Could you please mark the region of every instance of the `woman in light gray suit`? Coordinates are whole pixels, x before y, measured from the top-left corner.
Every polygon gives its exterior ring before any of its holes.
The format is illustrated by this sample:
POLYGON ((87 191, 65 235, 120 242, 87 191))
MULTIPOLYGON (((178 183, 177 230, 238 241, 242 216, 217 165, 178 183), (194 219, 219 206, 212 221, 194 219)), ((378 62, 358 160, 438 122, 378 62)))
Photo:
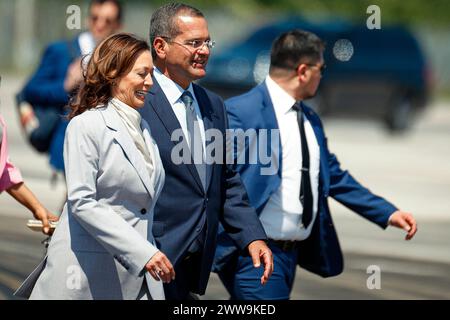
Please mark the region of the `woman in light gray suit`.
POLYGON ((164 172, 157 146, 151 136, 149 126, 140 116, 136 109, 143 106, 146 94, 152 85, 152 57, 147 43, 131 35, 122 33, 108 37, 96 48, 87 66, 84 83, 71 105, 70 121, 65 136, 64 153, 68 198, 59 222, 49 246, 47 256, 17 291, 16 295, 33 299, 164 299, 162 281, 169 282, 176 277, 172 265, 165 255, 156 248, 152 234, 153 209, 164 183, 164 172))

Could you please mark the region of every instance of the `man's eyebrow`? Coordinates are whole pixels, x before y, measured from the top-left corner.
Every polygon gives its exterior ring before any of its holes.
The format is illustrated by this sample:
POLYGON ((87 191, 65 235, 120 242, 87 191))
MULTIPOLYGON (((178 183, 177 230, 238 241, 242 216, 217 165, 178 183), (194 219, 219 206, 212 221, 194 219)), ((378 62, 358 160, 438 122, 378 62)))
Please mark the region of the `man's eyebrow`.
POLYGON ((185 41, 205 41, 202 39, 209 40, 212 38, 209 36, 205 38, 201 37, 197 37, 189 38, 185 41))

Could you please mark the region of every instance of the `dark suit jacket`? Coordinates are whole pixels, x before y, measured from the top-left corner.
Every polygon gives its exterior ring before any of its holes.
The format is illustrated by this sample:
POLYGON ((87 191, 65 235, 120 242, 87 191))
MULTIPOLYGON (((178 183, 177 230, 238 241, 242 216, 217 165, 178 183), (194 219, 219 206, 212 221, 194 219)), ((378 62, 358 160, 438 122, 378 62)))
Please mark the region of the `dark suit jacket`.
MULTIPOLYGON (((240 176, 230 168, 223 164, 217 164, 207 165, 207 178, 208 189, 204 191, 194 164, 174 164, 171 159, 171 153, 176 143, 170 140, 173 130, 182 129, 164 93, 154 78, 154 85, 147 96, 144 107, 140 111, 142 116, 149 124, 151 128, 151 133, 158 146, 166 175, 165 185, 159 198, 155 210, 153 231, 157 245, 168 257, 174 265, 179 265, 186 254, 189 247, 197 237, 204 224, 206 228, 206 238, 199 267, 189 271, 189 275, 196 280, 189 289, 193 292, 204 294, 213 262, 219 221, 223 224, 226 230, 235 243, 240 249, 244 249, 251 241, 267 238, 254 209, 249 205, 247 194, 241 182, 240 176)), ((213 128, 220 130, 224 135, 228 125, 225 109, 222 99, 215 94, 199 86, 194 84, 193 89, 200 108, 206 130, 213 128)), ((225 142, 223 148, 223 154, 225 158, 225 142)))
MULTIPOLYGON (((312 232, 308 239, 301 242, 298 255, 298 264, 308 270, 324 277, 337 275, 343 271, 343 259, 340 247, 328 205, 328 196, 333 198, 358 214, 386 229, 389 217, 397 208, 382 198, 375 195, 356 181, 347 170, 342 170, 336 156, 329 151, 327 141, 321 121, 317 114, 311 109, 304 105, 305 115, 313 127, 320 149, 319 200, 318 215, 313 226, 312 232)), ((265 83, 262 83, 247 93, 243 95, 227 100, 226 105, 231 128, 240 128, 245 131, 249 129, 279 129, 274 109, 265 83)), ((282 151, 280 146, 277 153, 268 145, 268 155, 272 150, 272 160, 280 164, 276 175, 260 175, 260 169, 265 166, 260 163, 254 164, 239 164, 234 167, 240 174, 252 205, 260 214, 270 197, 280 187, 282 163, 281 158, 282 151)), ((236 251, 234 246, 225 233, 220 233, 219 238, 219 245, 217 250, 214 270, 218 271, 222 269, 232 254, 236 251)), ((248 143, 244 146, 248 150, 248 143)))
POLYGON ((60 41, 50 44, 45 50, 39 65, 37 69, 25 86, 23 92, 25 100, 34 105, 39 105, 47 107, 54 107, 60 109, 69 103, 69 96, 64 89, 64 82, 69 65, 81 54, 78 42, 78 36, 68 41, 60 41))

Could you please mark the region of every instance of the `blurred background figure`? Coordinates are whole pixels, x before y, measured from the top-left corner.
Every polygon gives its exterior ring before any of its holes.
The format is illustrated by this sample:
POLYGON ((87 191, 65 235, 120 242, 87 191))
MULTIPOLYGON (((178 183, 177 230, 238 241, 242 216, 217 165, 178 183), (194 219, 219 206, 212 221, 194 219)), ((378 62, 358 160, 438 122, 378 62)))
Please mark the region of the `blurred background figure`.
POLYGON ((73 38, 52 43, 46 48, 39 65, 35 72, 23 89, 17 96, 17 104, 20 116, 20 122, 32 146, 39 152, 48 152, 51 167, 58 172, 64 172, 63 151, 64 132, 69 122, 62 117, 68 112, 65 108, 69 101, 70 96, 75 92, 83 79, 82 62, 86 63, 96 44, 120 29, 123 15, 121 4, 116 0, 92 0, 89 5, 89 15, 86 22, 88 30, 77 35, 73 38))
POLYGON ((6 191, 18 202, 30 210, 35 218, 42 221, 43 226, 42 230, 44 234, 49 235, 52 233, 49 225, 49 221, 57 221, 59 218, 51 214, 39 201, 23 181, 20 171, 9 161, 8 144, 6 124, 1 114, 0 115, 0 193, 6 191))
MULTIPOLYGON (((242 92, 260 83, 268 74, 270 43, 287 27, 299 27, 317 34, 328 42, 325 57, 327 65, 315 100, 307 102, 319 113, 330 137, 329 148, 338 154, 343 167, 351 167, 354 175, 360 177, 361 183, 383 191, 383 195, 400 207, 408 208, 420 223, 420 231, 414 238, 414 242, 398 241, 404 236, 394 228, 384 231, 382 240, 377 227, 350 213, 347 209, 331 199, 330 206, 346 263, 345 271, 338 277, 324 280, 301 269, 297 269, 297 277, 291 295, 291 299, 407 299, 450 298, 450 253, 450 199, 447 194, 450 189, 450 150, 447 146, 450 139, 450 3, 446 0, 413 1, 379 0, 381 29, 367 29, 367 21, 373 14, 367 12, 371 1, 325 0, 267 0, 263 1, 191 0, 189 4, 199 8, 208 18, 210 35, 217 41, 206 71, 220 80, 227 78, 242 92), (381 272, 381 288, 370 290, 366 284, 371 268, 379 268, 381 272), (390 125, 395 123, 408 124, 405 130, 391 130, 390 125), (218 61, 228 52, 225 62, 218 61), (419 106, 418 112, 408 112, 419 106)), ((68 6, 79 5, 83 21, 89 14, 89 0, 0 0, 0 67, 3 77, 2 98, 2 113, 8 124, 10 155, 15 165, 19 167, 28 185, 51 212, 57 212, 65 191, 61 183, 50 186, 46 180, 50 174, 46 156, 29 147, 21 134, 13 99, 40 61, 40 54, 49 42, 62 38, 75 38, 82 30, 66 28, 68 6)), ((28 217, 13 198, 0 196, 0 275, 0 299, 12 298, 12 293, 42 257, 39 233, 32 233, 23 225, 28 217)), ((127 0, 125 5, 123 30, 148 38, 148 16, 166 0, 127 0)), ((225 299, 229 296, 216 276, 212 275, 205 298, 225 299)), ((226 83, 222 81, 222 97, 228 96, 226 83)), ((212 87, 211 79, 201 85, 212 87)))
POLYGON ((52 231, 50 228, 49 221, 57 221, 58 217, 50 213, 39 201, 32 192, 26 185, 23 180, 20 171, 13 164, 8 161, 8 146, 6 130, 6 124, 2 116, 0 114, 0 129, 1 133, 0 136, 1 140, 0 147, 0 193, 6 191, 18 202, 32 212, 34 218, 42 221, 43 226, 42 230, 45 235, 50 235, 52 231))

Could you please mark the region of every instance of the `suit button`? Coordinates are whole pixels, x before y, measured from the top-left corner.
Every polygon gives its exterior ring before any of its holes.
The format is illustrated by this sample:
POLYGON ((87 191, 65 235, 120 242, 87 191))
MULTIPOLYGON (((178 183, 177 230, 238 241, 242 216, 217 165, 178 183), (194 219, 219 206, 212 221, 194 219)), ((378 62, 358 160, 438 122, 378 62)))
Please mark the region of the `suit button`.
POLYGON ((144 215, 148 212, 147 211, 144 207, 143 210, 142 208, 140 212, 143 216, 144 215))
POLYGON ((209 198, 205 198, 205 202, 208 203, 209 202, 209 198))

